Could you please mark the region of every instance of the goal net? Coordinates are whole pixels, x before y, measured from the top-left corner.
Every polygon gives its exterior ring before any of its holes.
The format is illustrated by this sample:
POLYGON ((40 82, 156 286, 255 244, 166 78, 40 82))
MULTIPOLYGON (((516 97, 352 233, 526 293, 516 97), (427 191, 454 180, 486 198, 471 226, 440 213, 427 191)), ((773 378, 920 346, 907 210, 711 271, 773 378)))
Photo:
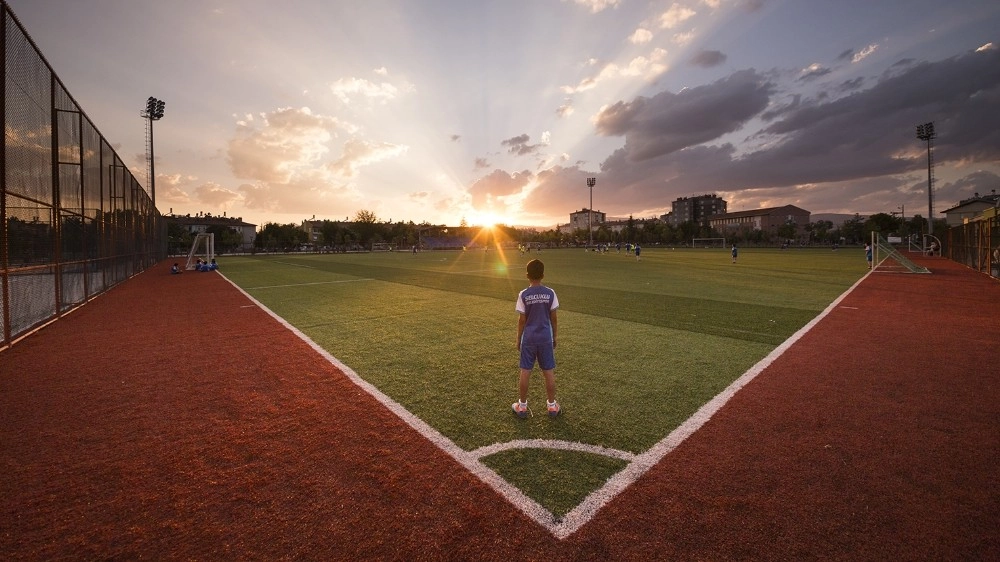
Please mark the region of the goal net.
POLYGON ((372 244, 372 252, 391 252, 396 250, 393 244, 382 242, 376 242, 372 244))
POLYGON ((931 273, 927 268, 917 265, 901 253, 883 237, 873 231, 872 236, 873 270, 908 273, 931 273))
POLYGON ((209 262, 215 258, 214 239, 214 233, 198 233, 195 238, 187 258, 185 269, 192 270, 196 268, 196 263, 199 258, 205 262, 209 262))
POLYGON ((725 248, 725 238, 692 238, 692 248, 725 248))

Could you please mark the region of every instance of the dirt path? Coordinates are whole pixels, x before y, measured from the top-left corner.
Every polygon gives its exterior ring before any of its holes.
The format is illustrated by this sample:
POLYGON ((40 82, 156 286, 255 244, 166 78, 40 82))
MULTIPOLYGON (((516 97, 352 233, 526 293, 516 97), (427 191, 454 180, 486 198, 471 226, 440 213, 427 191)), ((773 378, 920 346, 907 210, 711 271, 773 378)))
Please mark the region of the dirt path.
POLYGON ((713 419, 571 537, 559 542, 378 404, 217 275, 192 272, 173 277, 162 263, 0 354, 0 558, 20 560, 87 559, 550 559, 989 559, 1000 550, 1000 283, 951 262, 926 260, 934 275, 873 274, 828 317, 738 394, 713 419))

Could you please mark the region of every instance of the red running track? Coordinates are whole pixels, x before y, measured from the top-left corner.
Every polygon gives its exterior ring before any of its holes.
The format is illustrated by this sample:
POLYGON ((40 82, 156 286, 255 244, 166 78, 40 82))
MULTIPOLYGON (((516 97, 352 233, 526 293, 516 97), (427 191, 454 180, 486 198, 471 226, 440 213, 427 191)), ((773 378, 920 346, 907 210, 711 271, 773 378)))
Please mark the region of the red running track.
POLYGON ((171 277, 164 262, 0 353, 0 558, 7 560, 100 559, 306 559, 459 560, 840 559, 998 559, 1000 542, 1000 282, 944 259, 916 259, 933 270, 933 275, 872 274, 815 327, 744 388, 708 422, 573 535, 558 541, 351 383, 340 372, 217 275, 192 272, 171 277))

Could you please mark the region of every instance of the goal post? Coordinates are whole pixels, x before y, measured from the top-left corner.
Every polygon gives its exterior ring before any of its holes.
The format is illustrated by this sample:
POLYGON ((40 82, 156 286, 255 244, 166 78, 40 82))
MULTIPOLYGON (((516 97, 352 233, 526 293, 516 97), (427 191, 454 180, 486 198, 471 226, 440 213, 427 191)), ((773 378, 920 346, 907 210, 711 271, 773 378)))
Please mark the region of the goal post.
POLYGON ((198 233, 195 237, 190 251, 188 255, 185 270, 192 270, 196 268, 196 262, 199 257, 205 262, 209 262, 215 258, 214 239, 214 233, 198 233))
POLYGON ((707 248, 726 248, 726 243, 725 238, 693 238, 691 247, 696 248, 700 247, 707 248))
POLYGON ((872 232, 871 237, 871 250, 873 254, 873 262, 872 266, 873 270, 890 271, 916 273, 930 273, 930 270, 925 267, 917 265, 904 255, 877 232, 872 232))

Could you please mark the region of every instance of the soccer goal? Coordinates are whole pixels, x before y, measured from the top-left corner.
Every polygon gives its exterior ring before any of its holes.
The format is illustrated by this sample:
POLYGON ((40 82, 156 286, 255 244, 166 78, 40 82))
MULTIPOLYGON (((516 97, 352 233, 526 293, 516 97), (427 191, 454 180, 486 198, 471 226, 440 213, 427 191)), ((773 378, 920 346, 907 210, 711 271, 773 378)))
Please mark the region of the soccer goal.
POLYGON ((214 239, 214 233, 198 233, 195 238, 188 256, 185 268, 187 270, 192 270, 196 268, 196 262, 200 257, 204 262, 209 262, 215 258, 214 239))
POLYGON ((872 232, 871 242, 873 254, 873 270, 880 270, 884 272, 919 273, 931 273, 927 268, 917 265, 904 255, 884 238, 876 232, 872 232))
POLYGON ((395 246, 390 243, 380 242, 376 242, 372 244, 372 252, 390 252, 395 251, 395 246))
POLYGON ((692 238, 692 248, 697 248, 701 247, 706 248, 725 248, 726 246, 725 238, 692 238))

